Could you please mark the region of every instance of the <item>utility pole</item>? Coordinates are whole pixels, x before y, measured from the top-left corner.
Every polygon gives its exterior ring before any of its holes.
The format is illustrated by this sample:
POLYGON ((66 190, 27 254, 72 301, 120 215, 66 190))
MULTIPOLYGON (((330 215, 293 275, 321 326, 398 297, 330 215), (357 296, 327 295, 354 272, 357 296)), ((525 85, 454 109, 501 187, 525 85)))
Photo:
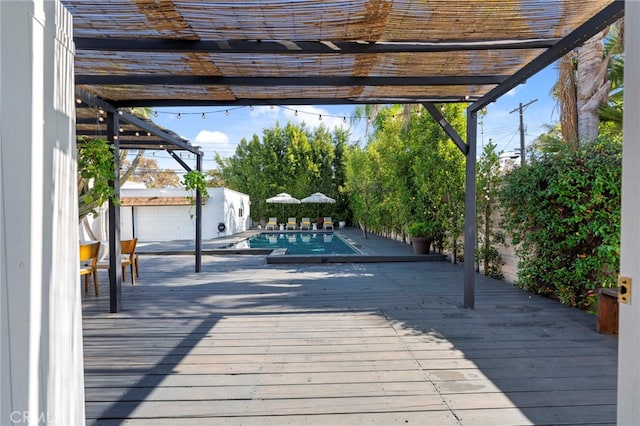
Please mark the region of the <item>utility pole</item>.
POLYGON ((520 141, 520 146, 521 166, 525 166, 525 139, 524 130, 523 111, 526 107, 538 101, 538 99, 534 99, 525 104, 519 103, 519 107, 509 112, 511 113, 519 111, 519 119, 520 141))

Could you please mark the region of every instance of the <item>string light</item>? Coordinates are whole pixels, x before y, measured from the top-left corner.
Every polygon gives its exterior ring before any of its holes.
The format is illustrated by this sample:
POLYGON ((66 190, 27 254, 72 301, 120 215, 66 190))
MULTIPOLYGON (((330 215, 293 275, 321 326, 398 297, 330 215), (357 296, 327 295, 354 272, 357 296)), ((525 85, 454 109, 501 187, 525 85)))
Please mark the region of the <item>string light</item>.
POLYGON ((135 133, 135 136, 140 136, 140 134, 137 130, 135 133))
POLYGON ((99 116, 98 119, 98 121, 103 122, 104 120, 105 119, 101 116, 99 116))
MULTIPOLYGON (((173 116, 178 119, 182 119, 182 115, 192 115, 197 114, 203 119, 208 119, 207 115, 225 112, 225 116, 230 116, 231 111, 242 108, 247 108, 247 106, 238 106, 231 108, 205 111, 191 112, 165 111, 160 111, 154 110, 152 113, 154 117, 158 117, 161 114, 168 114, 173 116)), ((363 117, 353 115, 352 116, 325 114, 319 114, 314 112, 296 109, 281 105, 276 105, 272 104, 268 105, 270 110, 278 108, 293 112, 293 116, 298 117, 302 114, 317 116, 318 121, 322 121, 326 117, 341 119, 344 124, 348 123, 347 118, 355 119, 359 119, 363 117)), ((366 119, 369 124, 371 124, 373 119, 369 115, 366 119)), ((402 116, 405 114, 402 113, 393 115, 394 119, 402 116)), ((254 111, 254 105, 249 105, 248 107, 250 111, 254 111)), ((413 111, 420 115, 420 110, 413 111)), ((440 109, 444 112, 444 106, 440 109)))
POLYGON ((104 113, 104 111, 101 107, 98 112, 99 112, 99 114, 103 115, 104 113))
POLYGON ((151 133, 149 132, 147 132, 147 136, 151 136, 151 133))
POLYGON ((124 113, 122 110, 118 110, 118 114, 121 115, 125 114, 124 113))
POLYGON ((121 132, 123 132, 123 128, 121 127, 119 127, 118 131, 121 132))
POLYGON ((76 98, 76 102, 77 104, 81 104, 82 103, 82 99, 78 98, 76 98))

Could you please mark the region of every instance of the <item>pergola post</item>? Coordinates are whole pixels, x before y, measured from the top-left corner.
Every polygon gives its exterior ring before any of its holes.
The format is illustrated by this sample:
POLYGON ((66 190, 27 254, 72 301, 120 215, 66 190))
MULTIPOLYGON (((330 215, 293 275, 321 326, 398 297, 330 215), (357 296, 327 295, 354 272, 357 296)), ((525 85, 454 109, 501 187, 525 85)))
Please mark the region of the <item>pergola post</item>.
MULTIPOLYGON (((109 247, 109 278, 110 312, 115 313, 122 311, 122 301, 121 292, 122 280, 120 244, 120 206, 110 199, 108 205, 109 247)), ((116 196, 119 200, 120 194, 120 186, 119 136, 118 132, 119 124, 119 118, 117 113, 107 112, 107 134, 108 142, 113 146, 114 164, 114 180, 110 183, 114 191, 116 196)))
MULTIPOLYGON (((196 214, 195 233, 196 231, 195 240, 195 272, 201 272, 202 266, 201 267, 202 261, 202 195, 199 189, 196 192, 196 214)), ((202 154, 199 152, 196 156, 196 168, 198 172, 202 173, 202 154)))
POLYGON ((476 168, 477 124, 477 111, 469 109, 467 111, 467 138, 466 169, 465 200, 464 250, 464 308, 473 309, 475 304, 475 257, 476 235, 476 168))

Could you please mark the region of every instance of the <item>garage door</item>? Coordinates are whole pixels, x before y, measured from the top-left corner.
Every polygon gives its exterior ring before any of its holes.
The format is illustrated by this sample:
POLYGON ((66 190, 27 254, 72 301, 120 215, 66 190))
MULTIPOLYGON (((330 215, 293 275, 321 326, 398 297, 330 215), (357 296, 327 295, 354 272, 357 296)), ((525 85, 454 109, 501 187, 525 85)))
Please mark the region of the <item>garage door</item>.
POLYGON ((162 206, 150 207, 136 207, 135 218, 135 231, 136 235, 140 241, 160 241, 183 240, 193 240, 195 237, 195 217, 191 219, 190 206, 162 206))

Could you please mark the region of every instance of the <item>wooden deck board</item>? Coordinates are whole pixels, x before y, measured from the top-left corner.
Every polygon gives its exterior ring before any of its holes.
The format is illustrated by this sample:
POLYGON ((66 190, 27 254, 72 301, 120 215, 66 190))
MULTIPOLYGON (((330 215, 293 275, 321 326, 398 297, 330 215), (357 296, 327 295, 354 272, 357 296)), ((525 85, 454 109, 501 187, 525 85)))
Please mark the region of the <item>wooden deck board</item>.
POLYGON ((594 317, 494 280, 478 277, 475 310, 462 309, 462 270, 459 266, 428 262, 396 264, 267 265, 262 256, 205 256, 202 274, 193 273, 191 256, 146 256, 136 286, 123 285, 123 312, 109 315, 106 289, 99 298, 83 293, 83 316, 87 423, 101 425, 249 425, 480 424, 615 424, 617 337, 596 334, 594 317))

